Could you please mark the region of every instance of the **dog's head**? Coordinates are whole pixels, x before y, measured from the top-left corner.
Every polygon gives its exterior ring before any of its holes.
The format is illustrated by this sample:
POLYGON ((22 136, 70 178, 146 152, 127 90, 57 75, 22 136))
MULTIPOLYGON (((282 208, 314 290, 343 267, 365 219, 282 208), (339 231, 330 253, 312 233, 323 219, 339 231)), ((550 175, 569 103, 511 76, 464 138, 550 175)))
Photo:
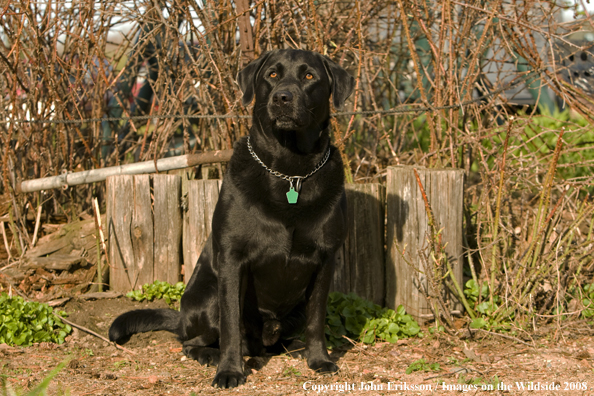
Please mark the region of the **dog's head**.
POLYGON ((295 135, 295 142, 300 151, 309 152, 319 137, 321 132, 327 128, 329 120, 329 100, 332 95, 334 107, 338 108, 342 107, 354 88, 354 78, 330 59, 315 52, 299 50, 276 50, 265 53, 238 73, 238 83, 243 92, 243 104, 248 105, 255 96, 254 121, 258 121, 262 127, 270 128, 272 133, 282 142, 295 135))

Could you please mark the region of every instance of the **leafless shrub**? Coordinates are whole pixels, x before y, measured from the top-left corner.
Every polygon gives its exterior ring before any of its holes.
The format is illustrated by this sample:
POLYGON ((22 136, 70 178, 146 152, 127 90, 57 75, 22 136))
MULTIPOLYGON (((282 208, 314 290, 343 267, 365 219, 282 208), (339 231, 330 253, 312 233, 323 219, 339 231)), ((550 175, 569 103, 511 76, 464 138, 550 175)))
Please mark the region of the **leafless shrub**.
MULTIPOLYGON (((249 120, 238 117, 250 113, 239 104, 241 95, 234 79, 244 61, 269 49, 290 47, 317 50, 335 60, 357 77, 357 87, 346 108, 348 112, 372 112, 334 116, 331 130, 348 163, 350 181, 381 181, 387 165, 398 163, 461 167, 467 171, 467 229, 475 263, 481 263, 480 279, 489 279, 496 270, 497 293, 510 293, 506 275, 522 276, 528 250, 534 267, 548 265, 544 258, 554 258, 566 275, 556 278, 552 272, 530 280, 535 285, 548 281, 553 290, 578 280, 571 272, 592 273, 592 235, 591 204, 584 194, 592 192, 594 163, 591 122, 592 92, 587 74, 575 76, 575 59, 591 57, 587 43, 573 38, 593 29, 589 22, 560 23, 557 17, 560 9, 554 2, 530 0, 519 2, 490 1, 317 0, 202 2, 189 0, 105 2, 27 1, 3 1, 0 10, 2 44, 0 48, 0 129, 3 202, 1 216, 11 210, 16 237, 12 243, 28 247, 32 215, 40 204, 47 216, 73 217, 90 206, 90 197, 102 194, 100 185, 16 196, 12 193, 15 180, 35 178, 126 162, 158 158, 169 154, 228 148, 248 130, 249 120), (568 113, 537 115, 537 106, 518 106, 517 88, 527 85, 543 107, 562 103, 584 118, 561 120, 568 113), (561 153, 554 152, 562 123, 566 128, 561 153), (502 145, 509 134, 505 172, 501 172, 502 145), (550 179, 543 180, 556 154, 558 162, 550 179), (176 115, 214 116, 210 118, 171 118, 176 115), (247 14, 251 19, 251 35, 245 34, 247 14), (497 195, 501 176, 506 195, 497 195), (511 114, 518 115, 513 127, 507 128, 511 114), (237 118, 215 118, 219 115, 233 115, 237 118)), ((562 300, 542 292, 541 313, 548 312, 562 300)))

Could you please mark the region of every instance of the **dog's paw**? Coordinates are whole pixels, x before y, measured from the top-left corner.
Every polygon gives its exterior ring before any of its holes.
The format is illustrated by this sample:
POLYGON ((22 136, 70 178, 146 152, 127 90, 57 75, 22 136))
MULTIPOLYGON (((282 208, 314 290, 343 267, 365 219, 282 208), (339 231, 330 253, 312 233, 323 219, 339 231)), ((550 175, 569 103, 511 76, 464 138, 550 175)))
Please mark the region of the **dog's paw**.
POLYGON ((316 373, 321 374, 331 374, 336 373, 339 369, 339 367, 334 363, 330 361, 315 361, 317 362, 308 363, 309 368, 315 371, 316 373))
POLYGON ((219 364, 220 356, 220 350, 215 348, 203 347, 187 346, 183 346, 183 352, 186 356, 199 362, 200 364, 210 366, 216 366, 219 364))
POLYGON ((243 373, 239 372, 224 370, 226 371, 220 371, 216 374, 212 383, 212 387, 225 388, 233 388, 244 384, 246 379, 243 373))

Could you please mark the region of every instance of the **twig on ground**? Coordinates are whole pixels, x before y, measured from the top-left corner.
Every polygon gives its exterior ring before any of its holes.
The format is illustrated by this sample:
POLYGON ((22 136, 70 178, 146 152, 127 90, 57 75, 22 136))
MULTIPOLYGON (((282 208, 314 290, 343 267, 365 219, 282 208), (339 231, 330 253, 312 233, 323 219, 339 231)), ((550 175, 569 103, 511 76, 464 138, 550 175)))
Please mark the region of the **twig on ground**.
POLYGON ((358 345, 355 341, 344 335, 342 337, 348 341, 350 343, 357 349, 359 350, 364 354, 370 356, 370 354, 358 345))
POLYGON ((370 357, 377 358, 375 359, 380 359, 383 361, 388 361, 388 359, 382 357, 377 354, 371 353, 370 353, 364 349, 353 340, 348 337, 344 335, 342 337, 346 339, 350 343, 358 350, 364 354, 370 357))
POLYGON ((5 247, 6 250, 8 255, 8 259, 11 259, 12 257, 9 246, 5 231, 4 222, 2 222, 4 221, 0 222, 0 231, 2 234, 5 247))
POLYGON ((88 301, 86 300, 90 300, 111 299, 120 297, 124 294, 123 293, 115 291, 110 291, 106 292, 94 292, 82 294, 76 297, 79 300, 88 301))
POLYGON ((437 375, 429 377, 427 377, 423 379, 424 381, 436 378, 443 377, 448 377, 456 375, 464 372, 473 371, 477 371, 472 369, 464 367, 460 367, 456 370, 451 372, 443 373, 441 373, 437 375))
POLYGON ((63 297, 65 298, 61 298, 53 300, 48 301, 47 304, 51 307, 55 307, 64 305, 66 302, 70 301, 72 297, 63 297))
POLYGON ((9 295, 11 295, 11 291, 13 290, 19 295, 26 300, 30 300, 28 296, 26 295, 11 282, 9 280, 9 284, 10 288, 9 291, 9 295))
POLYGON ((475 331, 477 330, 484 333, 497 336, 511 340, 531 347, 535 347, 535 346, 531 344, 521 340, 515 337, 502 334, 489 331, 481 329, 476 329, 475 331))
POLYGON ((68 320, 63 317, 55 312, 53 313, 64 322, 70 325, 88 333, 105 341, 113 345, 117 348, 134 355, 136 355, 136 352, 135 352, 110 341, 110 340, 103 336, 85 327, 68 320))
POLYGON ((0 267, 0 271, 3 271, 9 268, 18 264, 19 262, 20 261, 16 261, 12 263, 5 266, 1 268, 0 267))

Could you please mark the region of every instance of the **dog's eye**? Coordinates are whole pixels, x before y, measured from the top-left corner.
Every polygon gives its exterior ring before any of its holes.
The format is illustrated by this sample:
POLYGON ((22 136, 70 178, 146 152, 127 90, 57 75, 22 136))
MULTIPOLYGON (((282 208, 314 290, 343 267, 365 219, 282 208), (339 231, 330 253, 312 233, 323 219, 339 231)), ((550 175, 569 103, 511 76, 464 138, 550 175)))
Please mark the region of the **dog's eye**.
POLYGON ((314 76, 310 73, 307 73, 305 77, 305 78, 309 80, 313 79, 314 76))
POLYGON ((277 73, 276 72, 272 72, 268 75, 272 78, 276 78, 277 77, 277 73))

